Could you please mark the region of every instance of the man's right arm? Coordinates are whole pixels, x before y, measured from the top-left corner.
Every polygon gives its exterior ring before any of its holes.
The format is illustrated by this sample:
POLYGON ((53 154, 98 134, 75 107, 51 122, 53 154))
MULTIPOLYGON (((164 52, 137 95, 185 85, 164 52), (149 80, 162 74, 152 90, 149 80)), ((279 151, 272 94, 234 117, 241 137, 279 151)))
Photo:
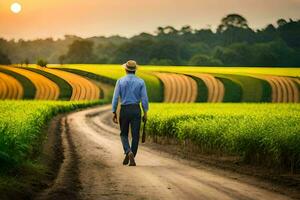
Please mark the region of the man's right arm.
POLYGON ((116 83, 114 91, 114 94, 112 100, 112 112, 115 113, 116 113, 117 108, 118 104, 118 101, 120 94, 119 79, 116 83))

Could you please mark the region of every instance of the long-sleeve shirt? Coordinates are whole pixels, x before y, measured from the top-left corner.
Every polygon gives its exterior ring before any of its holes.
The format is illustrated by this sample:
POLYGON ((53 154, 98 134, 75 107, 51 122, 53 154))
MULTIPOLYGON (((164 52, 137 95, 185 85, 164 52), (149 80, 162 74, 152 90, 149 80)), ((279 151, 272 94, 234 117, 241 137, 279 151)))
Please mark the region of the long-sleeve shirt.
POLYGON ((127 74, 127 75, 119 79, 116 84, 112 101, 112 111, 116 113, 119 96, 121 100, 121 105, 138 104, 141 102, 142 104, 143 111, 147 113, 149 105, 148 99, 145 82, 140 78, 139 78, 133 74, 127 74))

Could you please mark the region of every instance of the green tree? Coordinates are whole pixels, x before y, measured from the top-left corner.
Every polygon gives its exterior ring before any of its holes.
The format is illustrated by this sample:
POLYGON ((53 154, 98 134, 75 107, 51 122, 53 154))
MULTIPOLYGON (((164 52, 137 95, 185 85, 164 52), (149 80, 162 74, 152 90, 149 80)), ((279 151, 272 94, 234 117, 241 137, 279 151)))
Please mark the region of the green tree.
POLYGON ((180 63, 181 58, 180 55, 180 48, 181 48, 177 41, 169 40, 161 40, 157 42, 154 44, 152 49, 151 47, 151 52, 150 56, 151 60, 155 58, 159 60, 163 60, 167 59, 168 60, 172 60, 174 64, 179 65, 180 63))
POLYGON ((280 19, 278 20, 277 21, 277 25, 280 27, 286 25, 288 22, 284 19, 280 19))
POLYGON ((155 58, 151 60, 149 64, 152 65, 166 66, 170 66, 174 65, 174 62, 172 60, 168 59, 159 59, 155 58))
POLYGON ((249 28, 247 20, 242 16, 238 14, 230 14, 228 15, 222 19, 221 23, 216 31, 220 33, 226 31, 228 29, 233 27, 238 28, 247 29, 249 28))
POLYGON ((48 64, 46 60, 42 59, 38 59, 37 64, 38 65, 41 67, 47 67, 47 63, 48 64))
POLYGON ((66 59, 66 55, 61 55, 61 57, 60 55, 58 59, 60 64, 63 65, 66 59))
POLYGON ((75 40, 69 47, 69 48, 68 52, 66 56, 66 60, 70 63, 95 63, 96 57, 94 54, 93 49, 93 47, 94 43, 90 41, 84 40, 75 40))
POLYGON ((7 55, 3 53, 0 51, 0 64, 4 64, 7 65, 11 64, 11 62, 7 55))
POLYGON ((223 63, 219 60, 214 58, 207 55, 202 54, 198 54, 194 56, 190 59, 189 64, 189 65, 194 66, 221 66, 223 63))
POLYGON ((26 66, 27 68, 29 64, 29 59, 27 57, 24 61, 24 62, 26 66))

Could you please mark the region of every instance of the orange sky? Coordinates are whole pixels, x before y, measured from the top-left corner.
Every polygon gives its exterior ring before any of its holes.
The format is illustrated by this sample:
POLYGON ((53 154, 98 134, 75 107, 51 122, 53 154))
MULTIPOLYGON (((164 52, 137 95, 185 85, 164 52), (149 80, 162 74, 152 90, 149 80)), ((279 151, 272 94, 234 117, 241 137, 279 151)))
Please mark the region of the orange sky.
POLYGON ((245 16, 249 21, 250 26, 256 28, 260 28, 271 22, 275 23, 278 18, 289 18, 300 19, 300 0, 12 0, 0 0, 0 36, 8 39, 19 38, 29 39, 51 37, 61 37, 66 34, 74 34, 84 37, 99 35, 116 35, 131 36, 143 31, 152 33, 159 26, 171 25, 177 28, 187 24, 191 25, 195 28, 205 28, 209 26, 216 27, 224 15, 231 13, 239 13, 245 16), (14 2, 19 2, 23 7, 22 13, 14 14, 10 11, 10 5, 14 2))

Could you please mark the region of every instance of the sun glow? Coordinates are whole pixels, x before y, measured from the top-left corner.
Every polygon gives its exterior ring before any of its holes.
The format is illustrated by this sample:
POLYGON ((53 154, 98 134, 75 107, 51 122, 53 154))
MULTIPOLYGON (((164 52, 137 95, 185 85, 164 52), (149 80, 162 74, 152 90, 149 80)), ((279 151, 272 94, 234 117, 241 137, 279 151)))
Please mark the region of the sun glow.
POLYGON ((14 13, 20 13, 22 9, 22 8, 21 4, 17 3, 13 3, 11 6, 11 11, 14 13))

